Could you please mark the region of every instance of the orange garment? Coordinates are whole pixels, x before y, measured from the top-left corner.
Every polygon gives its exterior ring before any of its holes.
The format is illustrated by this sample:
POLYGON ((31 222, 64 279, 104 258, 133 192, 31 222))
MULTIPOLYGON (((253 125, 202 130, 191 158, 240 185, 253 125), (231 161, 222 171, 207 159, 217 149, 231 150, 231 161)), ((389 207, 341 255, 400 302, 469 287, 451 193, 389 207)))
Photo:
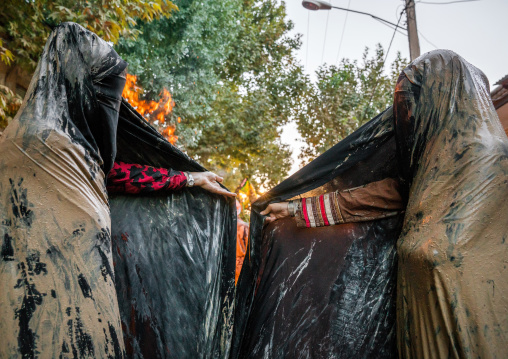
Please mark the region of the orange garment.
POLYGON ((242 210, 242 206, 240 202, 236 199, 237 219, 237 234, 236 257, 235 286, 237 282, 241 271, 241 270, 246 253, 247 249, 248 242, 249 228, 249 224, 240 218, 240 214, 242 210))
POLYGON ((249 225, 248 223, 242 220, 238 216, 237 223, 237 234, 236 257, 236 265, 235 280, 235 284, 237 283, 241 270, 246 253, 248 243, 249 225))

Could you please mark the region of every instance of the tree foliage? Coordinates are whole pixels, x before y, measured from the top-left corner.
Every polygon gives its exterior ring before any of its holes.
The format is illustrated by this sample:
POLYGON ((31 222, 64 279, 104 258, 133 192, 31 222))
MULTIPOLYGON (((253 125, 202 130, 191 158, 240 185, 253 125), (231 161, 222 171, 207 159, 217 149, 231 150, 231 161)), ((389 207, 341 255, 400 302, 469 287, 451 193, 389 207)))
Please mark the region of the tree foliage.
POLYGON ((280 142, 279 128, 290 120, 301 98, 308 81, 294 57, 294 52, 300 45, 299 37, 288 35, 294 24, 286 20, 285 3, 273 0, 210 0, 205 2, 189 0, 174 1, 181 10, 170 18, 140 25, 139 29, 143 34, 135 41, 120 41, 117 51, 130 63, 129 72, 138 75, 148 97, 154 97, 165 87, 169 88, 175 102, 171 122, 177 126, 178 145, 209 168, 226 176, 229 187, 235 188, 244 177, 253 178, 266 186, 271 186, 285 177, 290 166, 290 150, 280 142), (177 117, 182 119, 181 124, 176 121, 177 117))
POLYGON ((339 66, 322 66, 316 72, 317 82, 308 92, 305 107, 299 114, 297 118, 298 129, 305 144, 300 155, 303 162, 308 162, 321 154, 392 104, 393 100, 393 90, 399 74, 408 61, 401 58, 399 53, 391 65, 389 74, 384 73, 384 51, 379 44, 373 56, 369 56, 369 48, 365 49, 361 62, 343 59, 339 66))
POLYGON ((3 130, 13 118, 19 109, 22 103, 22 99, 6 86, 0 85, 0 130, 3 130))
POLYGON ((133 38, 139 35, 139 30, 135 28, 138 19, 148 21, 168 16, 178 8, 172 2, 164 0, 23 0, 2 0, 0 15, 0 60, 9 65, 13 63, 22 65, 25 69, 31 72, 35 69, 38 59, 52 27, 62 22, 73 21, 91 30, 107 41, 116 42, 120 37, 133 38))

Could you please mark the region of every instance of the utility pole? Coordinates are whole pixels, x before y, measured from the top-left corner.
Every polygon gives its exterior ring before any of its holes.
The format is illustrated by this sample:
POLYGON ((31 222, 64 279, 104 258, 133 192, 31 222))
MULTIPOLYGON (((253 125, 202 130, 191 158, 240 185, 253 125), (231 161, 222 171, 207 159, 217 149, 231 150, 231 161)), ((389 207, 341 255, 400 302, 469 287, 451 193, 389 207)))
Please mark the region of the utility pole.
POLYGON ((420 56, 420 48, 418 35, 416 21, 415 9, 415 5, 414 0, 405 0, 406 5, 407 23, 408 38, 409 42, 410 55, 411 61, 415 60, 416 58, 420 56))

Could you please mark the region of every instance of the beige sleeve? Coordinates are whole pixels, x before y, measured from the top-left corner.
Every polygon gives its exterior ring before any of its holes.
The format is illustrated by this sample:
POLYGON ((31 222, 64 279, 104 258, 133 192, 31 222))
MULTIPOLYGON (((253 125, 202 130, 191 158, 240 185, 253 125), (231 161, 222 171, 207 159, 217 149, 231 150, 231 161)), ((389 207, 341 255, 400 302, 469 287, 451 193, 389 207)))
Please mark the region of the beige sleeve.
POLYGON ((367 221, 383 218, 395 215, 403 210, 403 202, 399 190, 397 181, 391 177, 380 181, 370 183, 362 186, 324 194, 319 196, 305 198, 295 201, 298 208, 295 215, 295 219, 298 227, 315 227, 326 226, 344 223, 367 221))

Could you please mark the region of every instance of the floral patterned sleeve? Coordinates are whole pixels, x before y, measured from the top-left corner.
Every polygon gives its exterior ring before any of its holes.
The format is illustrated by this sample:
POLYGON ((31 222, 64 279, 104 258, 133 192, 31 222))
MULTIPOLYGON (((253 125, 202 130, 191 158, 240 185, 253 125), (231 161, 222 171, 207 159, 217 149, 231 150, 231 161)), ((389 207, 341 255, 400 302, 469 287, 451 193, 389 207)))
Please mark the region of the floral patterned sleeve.
POLYGON ((174 191, 183 188, 186 184, 187 180, 183 172, 170 169, 160 168, 137 164, 130 164, 122 162, 115 162, 113 168, 108 175, 107 182, 107 189, 109 193, 128 193, 132 194, 145 193, 164 190, 174 191))

